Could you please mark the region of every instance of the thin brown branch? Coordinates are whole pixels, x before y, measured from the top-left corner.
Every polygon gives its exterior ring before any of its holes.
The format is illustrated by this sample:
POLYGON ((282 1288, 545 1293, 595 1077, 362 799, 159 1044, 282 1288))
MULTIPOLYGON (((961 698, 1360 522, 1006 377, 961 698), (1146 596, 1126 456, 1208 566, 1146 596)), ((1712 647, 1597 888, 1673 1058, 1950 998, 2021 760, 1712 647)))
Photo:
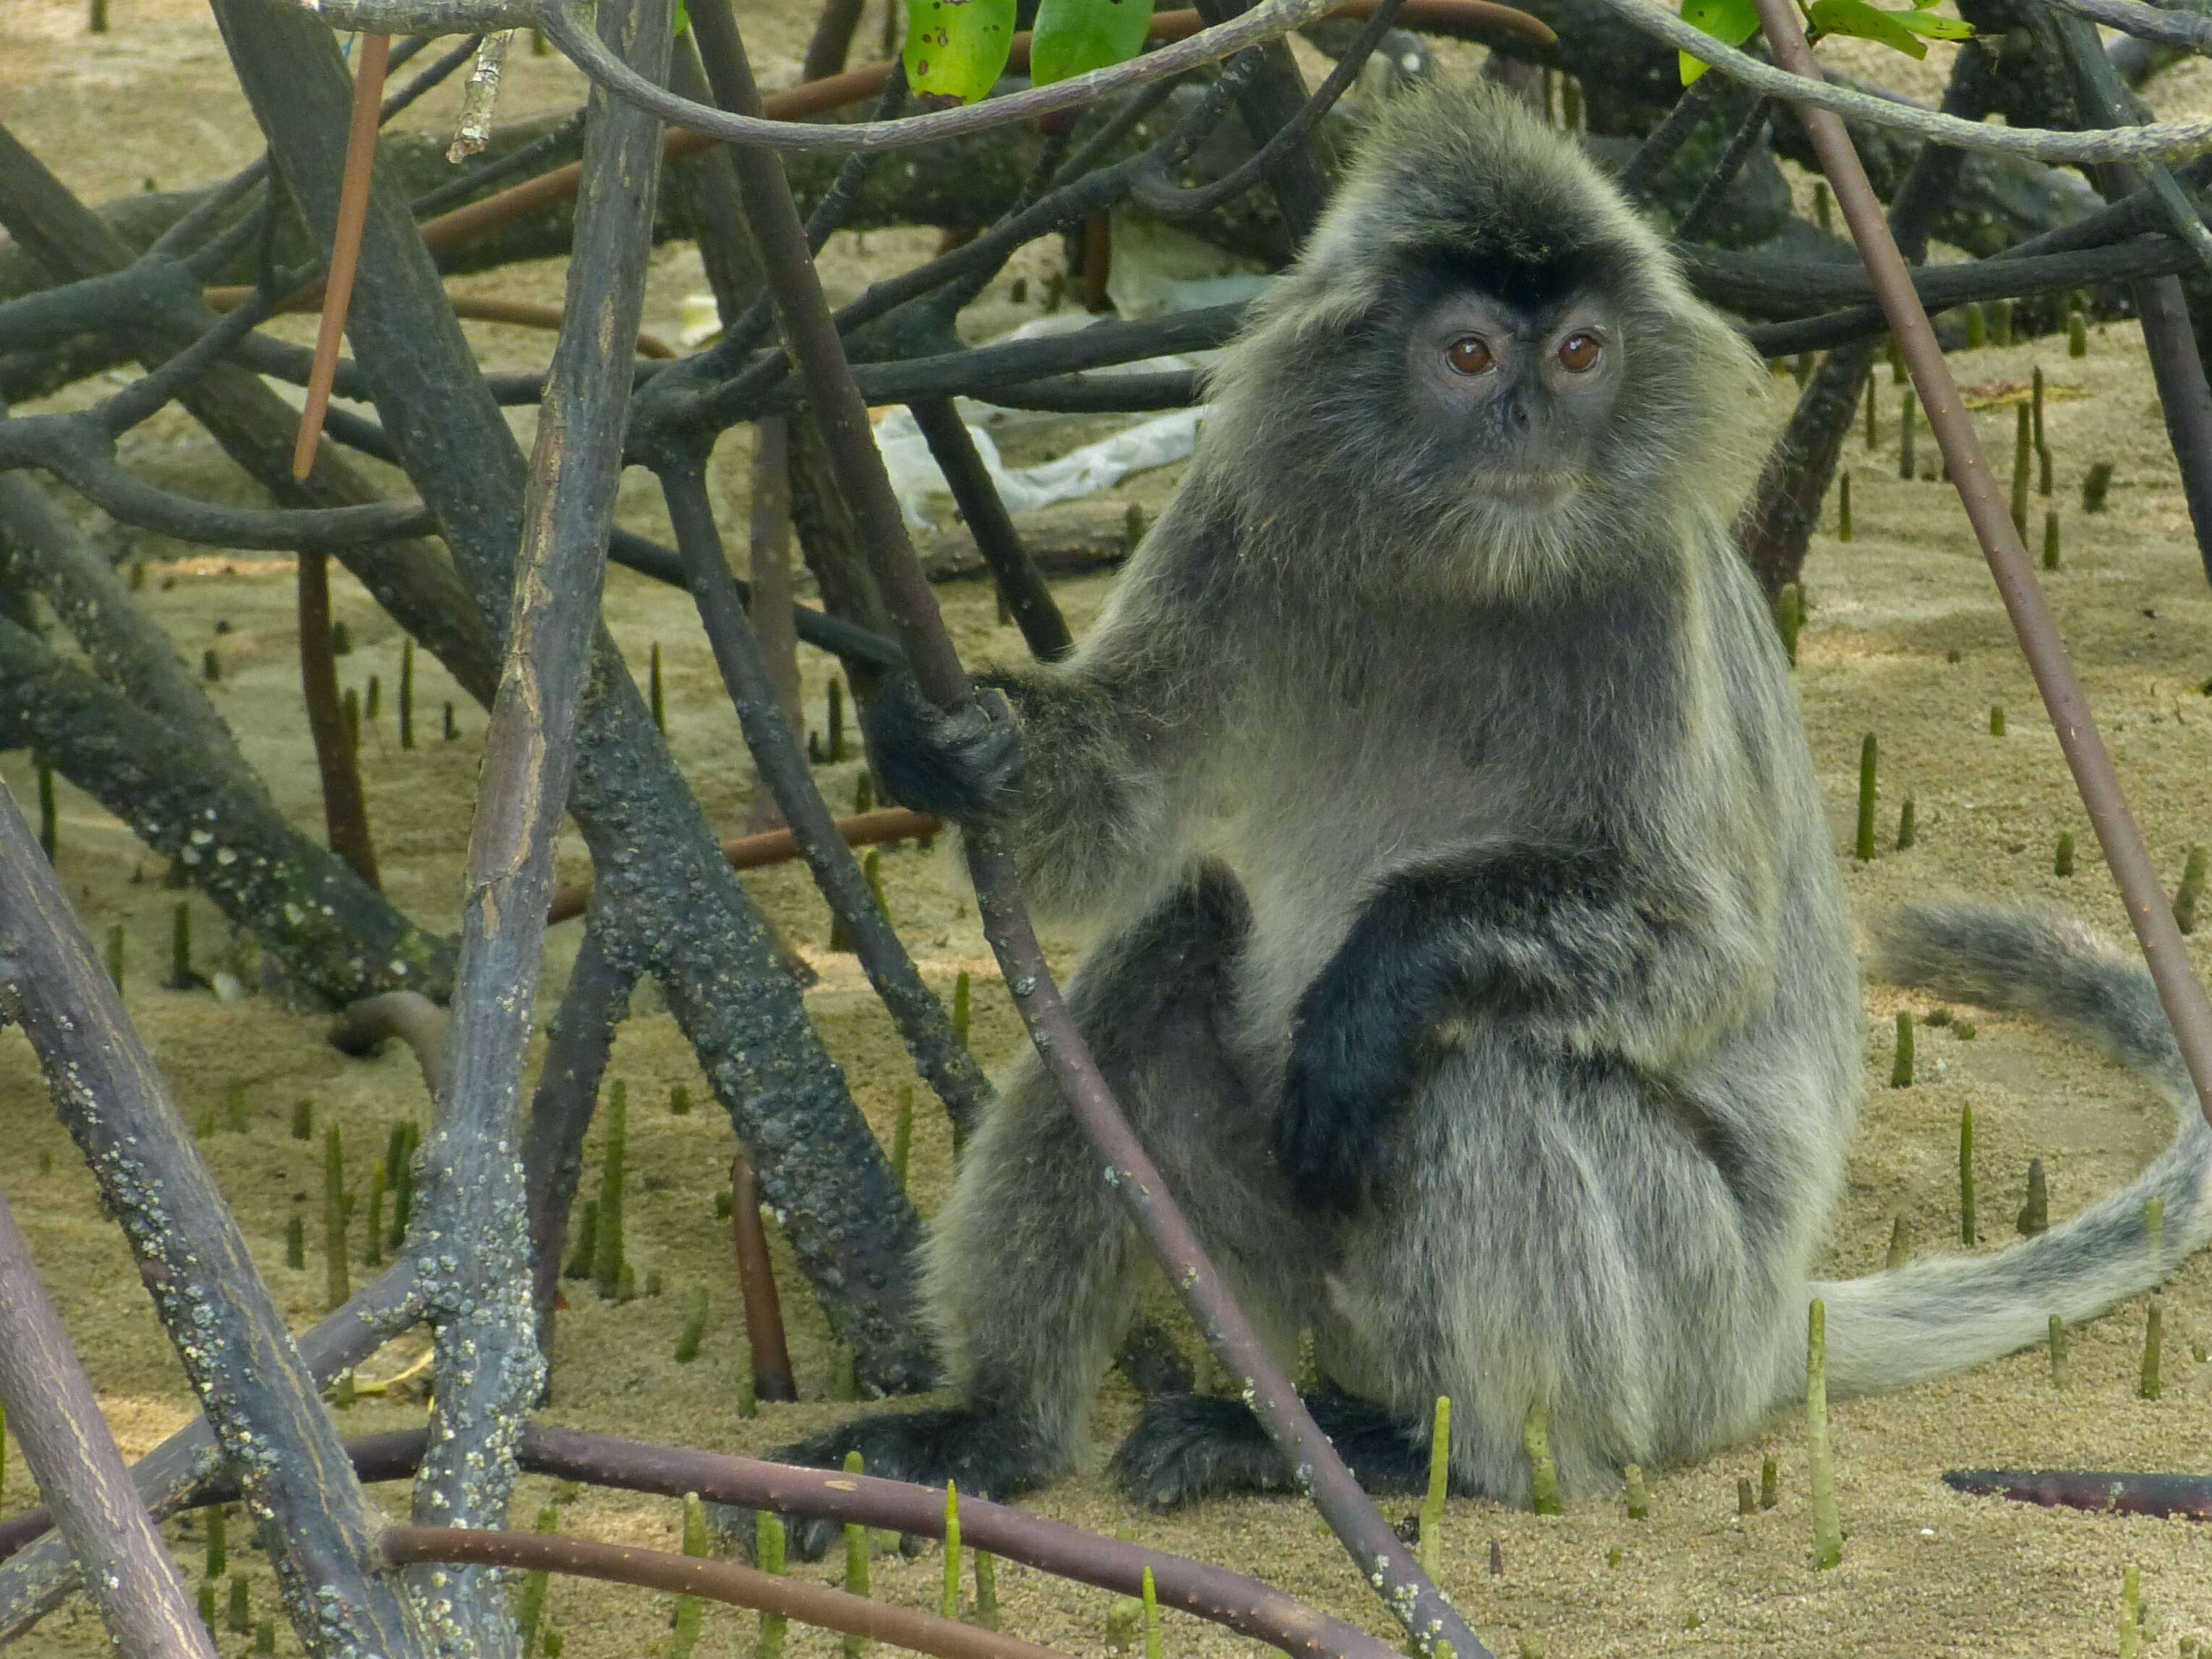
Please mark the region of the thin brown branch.
MULTIPOLYGON (((1869 179, 1840 118, 1826 110, 1801 101, 1797 109, 1847 222, 1993 575, 2131 921, 2204 1115, 2212 1121, 2212 1007, 2195 975, 2158 872, 2150 859, 2094 719, 2011 516, 1869 179)), ((1756 0, 1776 61, 1796 76, 1817 81, 1821 74, 1789 0, 1756 0)))
MULTIPOLYGON (((453 297, 455 313, 465 319, 546 330, 557 330, 562 325, 562 313, 556 307, 514 301, 478 297, 453 297)), ((635 335, 636 355, 648 359, 672 360, 679 354, 658 335, 641 330, 635 335)))
POLYGON ((368 820, 364 791, 350 732, 342 708, 334 655, 326 553, 305 550, 299 555, 295 578, 299 655, 304 701, 317 763, 329 847, 372 889, 381 891, 380 874, 368 820))
MULTIPOLYGON (((933 836, 945 828, 941 821, 933 816, 901 808, 886 808, 836 820, 838 831, 849 846, 860 847, 933 836)), ((766 866, 800 856, 797 837, 787 828, 726 840, 720 844, 724 860, 732 870, 743 871, 766 866)), ((548 921, 556 925, 582 915, 590 902, 593 884, 588 879, 561 888, 551 903, 548 921)))
POLYGON ((733 1158, 731 1172, 732 1195, 732 1228, 734 1253, 745 1312, 747 1338, 757 1399, 775 1402, 794 1402, 798 1397, 764 1223, 761 1217, 759 1188, 750 1165, 741 1152, 733 1158))
POLYGON ((351 125, 333 250, 330 263, 315 356, 292 464, 294 478, 304 480, 312 471, 339 356, 365 222, 391 40, 388 34, 369 32, 360 38, 351 125))
POLYGON ((2063 1507, 2094 1512, 2212 1521, 2212 1479, 2203 1475, 2076 1470, 1947 1470, 1942 1477, 1946 1486, 1969 1495, 1992 1496, 2046 1507, 2063 1507))
MULTIPOLYGON (((465 319, 504 324, 548 331, 558 331, 562 316, 559 307, 512 300, 448 294, 454 314, 465 319)), ((255 291, 242 285, 207 287, 201 294, 204 302, 216 312, 228 312, 255 291)), ((641 330, 636 337, 637 355, 649 359, 672 360, 679 354, 657 334, 641 330)), ((313 310, 322 296, 319 285, 303 289, 276 307, 277 313, 313 310)))
POLYGON ((945 1659, 1066 1659, 1057 1651, 1000 1633, 733 1563, 608 1544, 562 1534, 396 1526, 386 1528, 377 1543, 381 1559, 391 1566, 438 1563, 465 1563, 513 1569, 538 1570, 695 1596, 769 1613, 945 1659))
MULTIPOLYGON (((1096 1534, 1009 1506, 970 1497, 960 1504, 963 1536, 969 1545, 1047 1573, 1119 1594, 1137 1595, 1149 1570, 1162 1603, 1295 1656, 1336 1655, 1344 1659, 1395 1659, 1395 1648, 1261 1581, 1194 1559, 1096 1534)), ((527 1473, 672 1498, 695 1491, 709 1502, 844 1522, 921 1536, 943 1537, 945 1499, 939 1489, 873 1477, 857 1477, 574 1430, 533 1425, 525 1428, 517 1457, 527 1473)), ((418 1428, 357 1437, 345 1443, 357 1478, 371 1484, 408 1478, 420 1464, 428 1431, 418 1428)), ((194 1506, 236 1500, 239 1490, 228 1474, 212 1477, 194 1494, 194 1506)), ((5 1556, 8 1531, 31 1516, 0 1523, 0 1556, 5 1556)))
MULTIPOLYGON (((1394 1659, 1394 1646, 1262 1582, 1202 1562, 1090 1533, 1011 1506, 964 1495, 959 1509, 963 1537, 970 1546, 1049 1573, 1123 1595, 1138 1595, 1149 1569, 1161 1602, 1294 1655, 1335 1654, 1345 1659, 1394 1659)), ((520 1459, 533 1473, 674 1497, 694 1490, 712 1502, 854 1523, 941 1540, 945 1531, 945 1493, 935 1488, 534 1425, 526 1431, 520 1459)))

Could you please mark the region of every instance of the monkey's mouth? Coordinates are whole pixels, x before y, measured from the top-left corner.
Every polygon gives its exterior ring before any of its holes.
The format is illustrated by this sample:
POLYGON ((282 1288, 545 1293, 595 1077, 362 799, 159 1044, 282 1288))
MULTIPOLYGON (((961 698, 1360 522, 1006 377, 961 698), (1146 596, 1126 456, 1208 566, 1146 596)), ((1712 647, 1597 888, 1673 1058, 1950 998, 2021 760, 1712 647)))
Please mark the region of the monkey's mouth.
POLYGON ((1576 472, 1561 470, 1529 468, 1488 471, 1484 476, 1485 493, 1500 506, 1540 510, 1553 508, 1566 501, 1581 489, 1582 480, 1576 472))

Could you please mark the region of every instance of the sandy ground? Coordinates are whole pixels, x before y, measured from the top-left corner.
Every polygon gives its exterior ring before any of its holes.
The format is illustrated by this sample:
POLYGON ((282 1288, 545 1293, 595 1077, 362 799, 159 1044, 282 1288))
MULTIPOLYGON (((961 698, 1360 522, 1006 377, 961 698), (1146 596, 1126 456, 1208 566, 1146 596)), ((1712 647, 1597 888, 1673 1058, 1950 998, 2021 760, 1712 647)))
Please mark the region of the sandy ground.
MULTIPOLYGON (((1808 1520, 1802 1426, 1788 1418, 1707 1465, 1654 1475, 1650 1520, 1591 1502, 1555 1519, 1456 1501, 1449 1508, 1443 1578, 1492 1647, 1504 1653, 1777 1655, 2117 1652, 2123 1567, 2141 1567, 2150 1610, 2146 1651, 2212 1633, 2203 1537, 2186 1523, 2048 1513, 1948 1492, 1947 1466, 2042 1465, 2193 1470, 2203 1462, 2212 1368, 2191 1357, 2212 1336, 2212 1263, 2185 1265, 2166 1294, 2165 1399, 2135 1393, 2145 1305, 2139 1300, 2074 1334, 2071 1391, 2051 1388, 2039 1352, 1835 1412, 1845 1561, 1836 1573, 1808 1569, 1808 1520), (1739 1518, 1738 1479, 1771 1453, 1782 1472, 1775 1510, 1739 1518)), ((1855 908, 1959 890, 2055 904, 2118 932, 2124 921, 2002 612, 1950 490, 1896 477, 1896 389, 1882 384, 1881 442, 1848 453, 1857 537, 1819 538, 1798 682, 1855 908), (1861 735, 1876 732, 1886 843, 1899 804, 1915 799, 1920 841, 1863 867, 1846 858, 1861 735), (2051 871, 2057 835, 2082 843, 2078 874, 2051 871), (2009 736, 1989 733, 1990 706, 2009 710, 2009 736)), ((2204 784, 2211 615, 2138 339, 2131 325, 2093 331, 2089 356, 2069 361, 2061 339, 1960 359, 1960 379, 1996 400, 2018 389, 2037 362, 2051 378, 2064 568, 2045 579, 2156 859, 2172 880, 2192 841, 2212 839, 2204 784), (2094 460, 2117 469, 2110 511, 2085 517, 2079 480, 2094 460)), ((610 1075, 628 1080, 634 1186, 630 1249, 666 1293, 605 1305, 581 1288, 562 1321, 551 1421, 758 1452, 829 1422, 830 1366, 822 1320, 786 1261, 787 1307, 804 1399, 736 1416, 733 1381, 744 1351, 741 1316, 713 1201, 724 1184, 733 1139, 649 987, 623 1030, 610 1075), (694 1364, 672 1359, 691 1290, 714 1298, 704 1350, 694 1364), (672 1116, 667 1099, 679 1082, 703 1109, 672 1116)), ((1975 1113, 1983 1249, 2010 1238, 2033 1156, 2050 1169, 2054 1217, 2126 1179, 2164 1141, 2166 1110, 2139 1083, 2023 1022, 1960 1009, 1978 1033, 1923 1027, 1919 1083, 1890 1090, 1891 1016, 1934 1011, 1876 986, 1868 990, 1867 1103, 1823 1269, 1838 1274, 1878 1267, 1901 1214, 1918 1249, 1959 1249, 1957 1126, 1975 1113)), ((319 1150, 285 1133, 294 1102, 342 1126, 356 1182, 401 1117, 425 1121, 429 1105, 411 1060, 345 1060, 323 1042, 323 1021, 159 989, 173 896, 159 862, 92 802, 64 787, 60 870, 88 928, 128 937, 127 1000, 190 1119, 243 1085, 252 1126, 201 1143, 290 1320, 321 1313, 322 1262, 284 1267, 283 1234, 319 1188, 319 1150)), ((0 15, 0 117, 89 198, 219 176, 258 148, 217 41, 186 0, 116 0, 116 31, 94 50, 79 10, 29 0, 0 15)), ((187 1393, 115 1232, 53 1121, 25 1044, 0 1033, 0 1182, 27 1228, 118 1433, 142 1454, 188 1418, 187 1393)), ((183 653, 216 646, 223 680, 213 689, 252 761, 310 834, 320 832, 298 694, 287 562, 250 556, 176 556, 184 550, 141 537, 148 601, 183 653)), ((391 726, 400 641, 349 580, 336 593, 356 647, 339 663, 346 684, 380 678, 384 715, 364 733, 369 807, 393 899, 428 924, 450 927, 483 718, 422 659, 422 721, 428 736, 404 753, 391 726), (454 701, 460 735, 435 737, 439 705, 454 701)), ((1388 1626, 1310 1511, 1291 1501, 1214 1503, 1169 1519, 1135 1511, 1095 1471, 1134 1407, 1118 1377, 1107 1381, 1091 1469, 1034 1502, 1050 1514, 1265 1576, 1378 1631, 1388 1626)), ((672 741, 708 814, 732 831, 752 787, 703 641, 684 596, 617 571, 608 586, 607 620, 641 678, 653 641, 666 661, 672 741)), ((914 1080, 851 959, 828 951, 826 912, 794 867, 748 876, 748 889, 822 971, 808 1006, 872 1121, 888 1140, 898 1090, 914 1080)), ((971 901, 942 860, 900 850, 884 861, 892 914, 927 976, 948 988, 962 969, 976 974, 975 1047, 990 1062, 1009 1056, 1018 1030, 974 921, 971 901)), ((658 1649, 667 1635, 665 1599, 579 1583, 556 1583, 550 1610, 574 1659, 615 1659, 658 1649)), ((1003 1565, 1009 1629, 1078 1654, 1103 1647, 1108 1596, 1003 1565)), ((153 477, 226 499, 253 499, 209 443, 172 414, 131 434, 126 458, 153 477)), ((673 1546, 674 1504, 586 1496, 563 1523, 595 1537, 673 1546)), ((975 586, 941 591, 970 659, 1019 652, 975 586)), ((905 259, 920 238, 843 239, 823 260, 832 289, 905 259)), ((48 1619, 22 1645, 36 1659, 100 1651, 98 1621, 80 1603, 48 1619)), ((509 112, 568 104, 574 76, 557 61, 517 57, 509 112)), ((914 1193, 926 1212, 940 1200, 950 1165, 942 1118, 925 1109, 917 1127, 914 1193)), ((695 255, 657 255, 648 319, 672 332, 680 296, 700 287, 695 255)), ((938 1559, 884 1559, 879 1594, 933 1607, 938 1559)), ((763 9, 757 49, 788 80, 804 27, 783 7, 763 9)), ((470 325, 486 361, 542 362, 546 342, 526 331, 470 325)), ((506 295, 557 300, 558 266, 532 267, 470 281, 506 295)), ((717 470, 726 528, 743 523, 742 441, 724 445, 717 470)), ((347 1433, 417 1420, 420 1407, 364 1400, 343 1418, 347 1433)), ((752 1641, 749 1615, 714 1609, 703 1653, 752 1641)), ((1060 599, 1079 628, 1102 599, 1105 577, 1064 582, 1060 599)), ((1172 1651, 1223 1651, 1234 1642, 1170 1615, 1172 1651)), ((1158 508, 1169 474, 1133 480, 1106 504, 1158 508)), ((36 1501, 12 1443, 0 1516, 36 1501)), ((1999 400, 1979 418, 1993 455, 2008 456, 2012 414, 1999 400)), ((810 720, 818 726, 831 664, 805 651, 810 720)), ((202 966, 224 948, 219 919, 193 900, 202 966)), ((556 930, 543 1009, 565 977, 575 929, 556 930)), ((265 1562, 238 1548, 258 1611, 274 1610, 265 1562)), ((657 504, 635 479, 623 515, 664 531, 657 504)), ((858 763, 823 768, 825 793, 850 803, 858 763)), ((386 1376, 422 1350, 410 1337, 365 1369, 386 1376)), ((408 118, 440 128, 452 118, 443 92, 408 118)), ((197 1578, 198 1526, 169 1529, 197 1578)), ((0 777, 29 800, 21 756, 0 759, 0 777)), ((1012 321, 1021 310, 1000 289, 983 323, 1012 321)), ((516 1501, 523 1525, 547 1496, 527 1480, 516 1501)), ((794 1631, 793 1650, 830 1651, 821 1632, 794 1631)), ((582 873, 573 836, 562 843, 564 874, 582 873)))

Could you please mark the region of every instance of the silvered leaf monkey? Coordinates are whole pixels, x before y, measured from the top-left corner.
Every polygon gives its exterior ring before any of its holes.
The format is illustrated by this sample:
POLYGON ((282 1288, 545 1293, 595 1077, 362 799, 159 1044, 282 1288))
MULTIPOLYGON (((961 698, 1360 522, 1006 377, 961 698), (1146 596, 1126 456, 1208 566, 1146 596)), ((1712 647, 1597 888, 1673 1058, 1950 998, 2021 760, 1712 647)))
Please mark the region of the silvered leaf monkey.
MULTIPOLYGON (((1005 697, 942 715, 892 684, 865 726, 885 790, 910 805, 996 826, 1017 850, 1032 902, 1099 925, 1069 1000, 1122 1106, 1245 1305, 1283 1352, 1313 1332, 1322 1425, 1370 1489, 1418 1490, 1432 1401, 1453 1397, 1452 1481, 1459 1491, 1525 1502, 1524 1420, 1540 1401, 1561 1484, 1569 1495, 1712 1451, 1801 1390, 1808 1299, 1826 1297, 1832 1389, 1899 1387, 2000 1354, 2152 1282, 2139 1206, 2161 1195, 2172 1256, 2204 1241, 2211 1147, 2145 975, 2057 922, 1975 907, 1918 910, 1892 920, 1888 964, 1907 981, 2047 1013, 2147 1066, 2188 1119, 2172 1151, 2136 1183, 2076 1220, 1995 1257, 1939 1260, 1844 1284, 1810 1277, 1841 1182, 1862 1074, 1860 988, 1829 836, 1776 629, 1725 526, 1760 365, 1577 148, 1504 95, 1437 87, 1386 104, 1322 223, 1211 378, 1211 412, 1187 478, 1073 656, 988 680, 1005 697)), ((925 1297, 960 1405, 859 1419, 787 1454, 825 1464, 859 1447, 871 1471, 1004 1496, 1066 1471, 1082 1449, 1091 1400, 1134 1297, 1139 1247, 1098 1161, 1033 1057, 1020 1063, 970 1141, 923 1257, 925 1297)), ((1126 1490, 1151 1506, 1291 1485, 1292 1475, 1240 1399, 1182 1394, 1150 1401, 1114 1463, 1126 1490)))

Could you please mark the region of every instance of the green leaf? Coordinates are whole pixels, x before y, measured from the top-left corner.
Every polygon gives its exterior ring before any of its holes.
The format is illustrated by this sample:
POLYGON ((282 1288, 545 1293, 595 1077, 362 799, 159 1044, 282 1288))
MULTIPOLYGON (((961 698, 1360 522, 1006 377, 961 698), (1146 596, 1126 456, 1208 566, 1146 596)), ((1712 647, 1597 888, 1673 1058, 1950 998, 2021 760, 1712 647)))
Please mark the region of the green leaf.
POLYGON ((1041 0, 1033 29, 1030 52, 1031 79, 1040 86, 1127 61, 1138 54, 1146 41, 1153 10, 1153 0, 1041 0))
POLYGON ((972 103, 987 94, 1006 69, 1015 30, 1016 0, 909 0, 903 59, 912 91, 926 100, 972 103))
POLYGON ((1899 15, 1880 10, 1864 0, 1816 0, 1808 15, 1820 33, 1867 39, 1887 46, 1917 59, 1926 57, 1926 46, 1905 25, 1899 15))
MULTIPOLYGON (((1755 0, 1684 0, 1680 14, 1685 21, 1730 47, 1741 45, 1757 33, 1759 26, 1755 0)), ((1679 55, 1682 83, 1686 87, 1705 73, 1708 65, 1686 52, 1679 55)))
POLYGON ((685 0, 676 0, 672 20, 672 38, 681 38, 690 27, 685 0))
POLYGON ((1899 22, 1916 33, 1936 39, 1948 40, 1963 40, 1973 38, 1976 32, 1972 24, 1963 20, 1937 15, 1917 8, 1908 13, 1894 14, 1899 22))

